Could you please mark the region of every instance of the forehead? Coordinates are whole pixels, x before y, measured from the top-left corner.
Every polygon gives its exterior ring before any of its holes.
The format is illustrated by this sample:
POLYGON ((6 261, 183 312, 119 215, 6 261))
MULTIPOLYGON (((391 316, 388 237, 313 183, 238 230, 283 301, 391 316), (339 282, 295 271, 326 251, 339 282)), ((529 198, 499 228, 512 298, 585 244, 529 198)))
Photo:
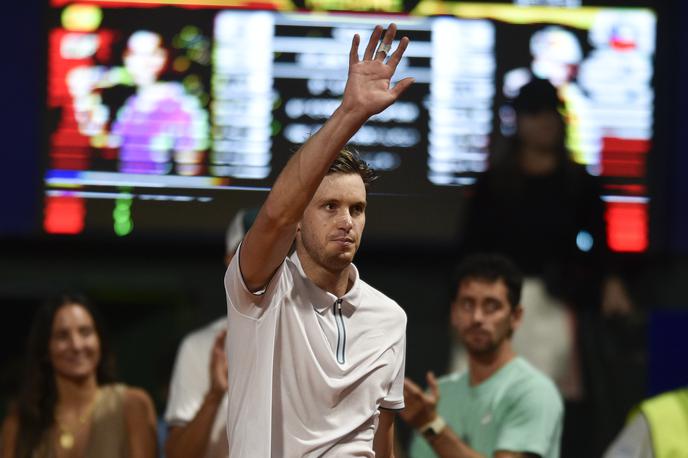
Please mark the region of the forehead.
POLYGON ((508 290, 506 284, 501 278, 494 281, 486 279, 468 277, 462 280, 459 284, 457 291, 457 298, 462 298, 466 297, 479 298, 487 297, 500 300, 508 303, 508 290))
POLYGON ((357 202, 366 202, 366 190, 361 176, 355 173, 334 173, 325 175, 314 196, 313 201, 331 200, 357 202))
POLYGON ((82 306, 78 304, 69 304, 59 308, 54 317, 53 326, 54 329, 74 326, 93 325, 93 320, 89 312, 82 306))

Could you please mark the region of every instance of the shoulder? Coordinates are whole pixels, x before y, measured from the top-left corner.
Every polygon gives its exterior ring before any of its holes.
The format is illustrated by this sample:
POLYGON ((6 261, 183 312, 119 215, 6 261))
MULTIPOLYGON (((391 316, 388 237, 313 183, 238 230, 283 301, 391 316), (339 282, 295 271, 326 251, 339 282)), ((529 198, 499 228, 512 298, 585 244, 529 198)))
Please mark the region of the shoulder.
POLYGON ((144 390, 140 388, 120 385, 122 390, 124 406, 127 416, 136 415, 147 414, 154 411, 154 408, 152 400, 149 394, 144 390))
POLYGON ((15 449, 19 430, 19 418, 15 408, 11 408, 2 423, 0 439, 0 456, 11 456, 10 451, 15 449))
POLYGON ((553 407, 558 406, 563 407, 563 402, 560 394, 554 382, 547 376, 524 359, 519 357, 513 362, 512 375, 509 390, 510 394, 514 397, 516 402, 542 402, 553 407))
POLYGON ((3 439, 7 438, 8 436, 15 437, 18 432, 19 428, 19 417, 16 408, 11 406, 9 410, 2 423, 2 435, 3 439))
POLYGON ((466 379, 467 375, 467 371, 460 371, 458 372, 453 372, 442 376, 437 379, 440 386, 449 386, 456 385, 462 383, 466 379))
POLYGON ((363 301, 369 305, 379 310, 385 314, 385 322, 392 326, 406 326, 407 320, 407 316, 404 310, 397 302, 359 278, 361 291, 363 296, 363 301))
POLYGON ((451 393, 463 393, 469 388, 468 379, 468 372, 464 370, 462 371, 450 373, 442 376, 437 379, 440 392, 444 396, 451 393))

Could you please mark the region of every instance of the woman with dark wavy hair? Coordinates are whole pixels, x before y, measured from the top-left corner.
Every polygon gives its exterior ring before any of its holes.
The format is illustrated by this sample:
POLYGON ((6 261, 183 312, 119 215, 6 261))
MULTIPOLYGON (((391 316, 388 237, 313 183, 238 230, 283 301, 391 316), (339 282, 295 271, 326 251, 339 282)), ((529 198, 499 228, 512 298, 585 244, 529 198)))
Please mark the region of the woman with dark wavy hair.
POLYGON ((13 406, 4 422, 2 434, 2 458, 56 458, 87 457, 110 458, 153 458, 156 454, 156 417, 151 399, 143 390, 114 383, 113 361, 99 314, 83 296, 64 294, 46 303, 36 314, 29 337, 26 378, 18 402, 13 406))

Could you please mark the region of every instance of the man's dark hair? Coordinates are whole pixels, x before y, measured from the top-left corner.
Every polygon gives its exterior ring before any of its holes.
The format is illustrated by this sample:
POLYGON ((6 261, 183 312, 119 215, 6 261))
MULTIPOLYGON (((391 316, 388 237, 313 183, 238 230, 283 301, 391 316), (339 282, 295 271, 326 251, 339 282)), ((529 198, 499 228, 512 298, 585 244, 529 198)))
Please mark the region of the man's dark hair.
POLYGON ((455 271, 453 286, 452 297, 456 296, 457 289, 464 280, 473 279, 495 282, 502 279, 507 288, 507 297, 512 309, 514 309, 519 305, 520 301, 523 279, 522 273, 512 261, 506 257, 502 255, 494 253, 477 253, 464 258, 457 267, 455 271))
POLYGON ((558 95, 557 89, 547 80, 537 78, 533 78, 530 82, 521 87, 518 94, 513 101, 514 110, 519 114, 535 114, 544 111, 550 111, 559 112, 564 106, 558 95))
POLYGON ((364 161, 362 160, 357 152, 350 148, 346 147, 339 152, 339 154, 330 167, 327 174, 333 174, 337 173, 348 174, 356 174, 360 175, 367 190, 370 183, 376 180, 378 176, 374 170, 364 161))

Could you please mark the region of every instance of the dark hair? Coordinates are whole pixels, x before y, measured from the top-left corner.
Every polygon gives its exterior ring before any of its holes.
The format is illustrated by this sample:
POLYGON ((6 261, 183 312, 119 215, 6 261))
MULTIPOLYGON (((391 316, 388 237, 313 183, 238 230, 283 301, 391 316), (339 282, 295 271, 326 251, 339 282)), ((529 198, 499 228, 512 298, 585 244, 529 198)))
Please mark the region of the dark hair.
MULTIPOLYGON (((575 180, 577 165, 573 160, 566 144, 567 130, 566 122, 561 110, 564 106, 558 96, 556 88, 549 81, 535 78, 521 88, 518 95, 511 103, 517 116, 530 115, 547 111, 556 114, 561 134, 554 148, 557 158, 556 173, 562 173, 564 180, 570 181, 575 180)), ((519 156, 522 146, 522 141, 518 128, 513 135, 496 134, 493 139, 493 146, 489 159, 491 174, 490 184, 498 193, 510 197, 520 196, 523 192, 525 176, 519 163, 519 156)))
POLYGON ((359 153, 348 147, 344 147, 339 154, 330 167, 327 174, 333 174, 337 173, 348 174, 356 174, 360 175, 367 190, 370 183, 376 180, 378 176, 374 170, 367 163, 361 159, 359 153))
POLYGON ((54 409, 57 402, 57 393, 53 369, 49 355, 49 345, 55 316, 62 307, 75 303, 87 310, 91 316, 100 342, 101 355, 96 372, 97 381, 99 385, 114 381, 114 361, 100 314, 82 294, 62 294, 49 300, 36 312, 29 335, 25 377, 24 384, 17 403, 17 411, 19 422, 19 429, 15 454, 16 458, 30 458, 46 432, 51 428, 54 422, 54 409))
POLYGON ((534 78, 521 87, 518 94, 514 99, 512 103, 513 107, 517 114, 535 114, 544 111, 558 111, 563 108, 563 104, 559 97, 557 90, 548 80, 538 78, 534 78))
POLYGON ((523 279, 522 273, 512 261, 503 255, 492 253, 477 253, 468 256, 462 260, 455 270, 454 281, 452 284, 452 297, 456 296, 457 289, 464 280, 471 279, 485 280, 489 282, 495 282, 502 280, 505 284, 507 288, 507 297, 512 309, 516 308, 520 302, 523 279))

